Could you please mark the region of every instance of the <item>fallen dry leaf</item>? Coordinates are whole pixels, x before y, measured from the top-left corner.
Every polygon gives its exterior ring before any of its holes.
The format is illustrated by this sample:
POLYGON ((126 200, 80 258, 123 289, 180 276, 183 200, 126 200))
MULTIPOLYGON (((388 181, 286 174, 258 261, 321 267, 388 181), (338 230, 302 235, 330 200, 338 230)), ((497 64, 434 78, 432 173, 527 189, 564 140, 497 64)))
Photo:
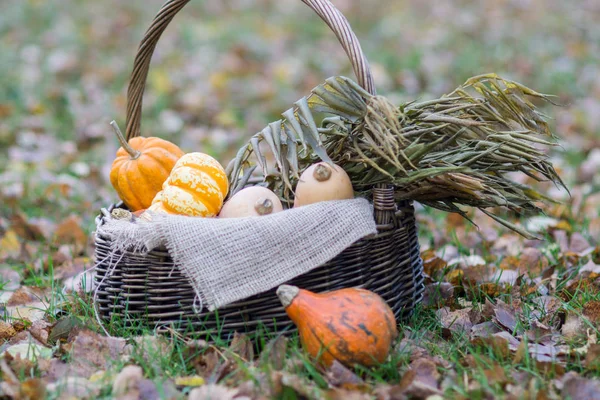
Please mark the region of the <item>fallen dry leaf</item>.
POLYGON ((281 335, 276 338, 270 341, 262 352, 261 354, 262 362, 268 362, 274 370, 281 370, 284 368, 286 359, 286 352, 288 344, 288 340, 286 336, 281 335))
POLYGON ((250 361, 254 359, 254 351, 253 344, 249 337, 243 334, 240 334, 236 331, 229 347, 230 351, 238 356, 245 361, 250 361))
POLYGON ((363 391, 368 390, 368 387, 362 379, 360 378, 353 372, 336 360, 334 360, 326 375, 330 384, 337 387, 351 391, 363 391))
POLYGON ((82 377, 88 377, 98 370, 104 370, 110 367, 111 363, 115 360, 123 357, 128 354, 130 350, 125 339, 115 338, 103 336, 89 330, 83 328, 75 337, 71 345, 71 365, 78 375, 82 377))
POLYGON ((56 228, 54 232, 54 243, 58 245, 71 244, 75 245, 75 250, 77 254, 81 253, 85 249, 87 242, 87 235, 82 228, 82 222, 81 218, 75 215, 71 215, 71 216, 62 221, 56 228))
POLYGON ((199 388, 193 389, 188 396, 188 400, 232 400, 236 397, 237 393, 237 389, 232 389, 225 386, 214 384, 209 384, 199 388))
POLYGON ((438 371, 437 364, 430 359, 426 358, 421 358, 414 361, 410 364, 410 369, 415 372, 414 380, 418 381, 424 385, 435 388, 439 388, 439 382, 441 378, 441 375, 438 371))
POLYGON ((581 377, 575 372, 570 372, 564 376, 562 381, 563 387, 561 394, 564 398, 568 398, 574 400, 589 400, 598 398, 598 394, 600 393, 600 381, 581 377))
POLYGON ((448 329, 453 332, 468 332, 472 329, 473 324, 470 319, 469 312, 471 310, 465 309, 461 309, 453 311, 446 307, 444 307, 436 312, 440 320, 443 327, 448 329))
POLYGON ((22 245, 18 236, 16 232, 12 230, 8 230, 0 240, 0 261, 12 260, 16 260, 20 258, 21 253, 22 245))
POLYGON ((102 387, 97 383, 88 381, 87 379, 81 377, 71 376, 62 376, 57 382, 51 383, 47 386, 47 391, 53 394, 59 398, 69 399, 73 398, 80 399, 90 399, 90 400, 98 398, 102 387))
POLYGON ((143 378, 143 372, 142 368, 136 365, 127 365, 117 374, 113 382, 112 389, 112 394, 119 397, 124 396, 135 398, 139 398, 139 392, 138 387, 139 383, 143 378))

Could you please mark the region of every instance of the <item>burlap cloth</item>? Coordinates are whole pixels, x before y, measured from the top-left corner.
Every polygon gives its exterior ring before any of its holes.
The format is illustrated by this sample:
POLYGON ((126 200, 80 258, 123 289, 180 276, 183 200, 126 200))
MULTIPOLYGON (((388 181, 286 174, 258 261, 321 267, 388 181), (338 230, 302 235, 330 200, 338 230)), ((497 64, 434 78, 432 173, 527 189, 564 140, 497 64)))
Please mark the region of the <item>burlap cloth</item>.
POLYGON ((155 214, 152 221, 138 220, 134 223, 128 221, 111 219, 98 227, 97 234, 111 238, 114 252, 126 250, 143 253, 162 246, 166 247, 176 264, 190 281, 202 305, 212 310, 273 288, 329 261, 359 239, 377 232, 371 204, 365 199, 323 202, 266 216, 233 219, 199 218, 155 214))

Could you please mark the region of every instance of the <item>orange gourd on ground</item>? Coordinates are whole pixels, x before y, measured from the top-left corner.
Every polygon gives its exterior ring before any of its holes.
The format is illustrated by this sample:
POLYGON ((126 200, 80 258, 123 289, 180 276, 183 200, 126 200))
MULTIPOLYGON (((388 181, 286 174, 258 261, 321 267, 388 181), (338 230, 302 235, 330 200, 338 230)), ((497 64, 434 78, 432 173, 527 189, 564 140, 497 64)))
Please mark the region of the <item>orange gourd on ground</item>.
POLYGON ((127 142, 114 122, 113 127, 122 147, 117 152, 116 158, 111 166, 110 180, 119 197, 132 212, 150 207, 155 196, 162 188, 163 184, 168 177, 175 164, 184 153, 179 147, 172 143, 156 137, 136 137, 127 142))
POLYGON ((287 314, 298 328, 300 340, 306 352, 325 366, 329 366, 336 360, 349 367, 358 364, 369 367, 382 363, 387 359, 393 340, 397 337, 396 321, 393 312, 380 296, 367 290, 353 288, 343 289, 321 294, 317 294, 289 285, 281 285, 276 292, 287 314))
POLYGON ((157 193, 149 209, 151 211, 190 216, 213 217, 219 213, 229 189, 229 183, 224 169, 218 161, 206 154, 196 152, 186 154, 179 159, 164 184, 161 192, 157 193))

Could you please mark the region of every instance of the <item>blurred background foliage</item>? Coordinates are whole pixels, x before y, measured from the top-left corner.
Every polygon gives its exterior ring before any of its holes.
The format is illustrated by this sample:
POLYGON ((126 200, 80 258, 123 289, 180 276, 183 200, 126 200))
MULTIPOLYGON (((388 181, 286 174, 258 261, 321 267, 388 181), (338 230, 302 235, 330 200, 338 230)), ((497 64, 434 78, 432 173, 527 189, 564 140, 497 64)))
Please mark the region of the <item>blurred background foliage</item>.
MULTIPOLYGON (((0 210, 7 213, 17 207, 39 213, 79 212, 90 219, 100 207, 117 198, 108 185, 108 171, 118 145, 108 123, 114 118, 124 127, 127 83, 138 43, 163 0, 95 1, 73 0, 2 0, 0 8, 0 210)), ((333 0, 334 4, 348 17, 374 70, 377 89, 396 103, 440 97, 474 75, 493 72, 522 83, 538 91, 556 95, 564 107, 546 109, 556 132, 562 139, 569 163, 577 167, 594 147, 600 147, 600 4, 597 0, 560 1, 556 0, 437 1, 433 0, 333 0)), ((177 17, 162 37, 153 60, 144 104, 143 135, 172 139, 186 151, 207 151, 226 165, 242 143, 332 74, 353 77, 346 56, 327 26, 299 0, 242 0, 208 1, 193 0, 177 17)), ((581 179, 575 167, 566 181, 581 179)), ((556 159, 560 168, 564 159, 556 159)))

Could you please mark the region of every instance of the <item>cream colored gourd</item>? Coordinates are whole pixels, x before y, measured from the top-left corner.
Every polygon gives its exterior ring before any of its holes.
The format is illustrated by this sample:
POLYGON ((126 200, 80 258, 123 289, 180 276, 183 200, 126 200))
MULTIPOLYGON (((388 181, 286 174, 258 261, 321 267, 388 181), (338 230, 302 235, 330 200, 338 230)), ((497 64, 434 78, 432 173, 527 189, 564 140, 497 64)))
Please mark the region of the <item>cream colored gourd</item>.
POLYGON ((346 172, 340 166, 334 166, 324 162, 320 162, 309 167, 302 174, 296 187, 295 196, 294 207, 299 207, 323 201, 353 199, 354 193, 350 179, 346 172))
POLYGON ((243 189, 234 195, 224 204, 219 216, 221 218, 237 218, 255 216, 262 216, 278 212, 283 211, 283 206, 277 195, 267 188, 258 186, 254 186, 243 189))

